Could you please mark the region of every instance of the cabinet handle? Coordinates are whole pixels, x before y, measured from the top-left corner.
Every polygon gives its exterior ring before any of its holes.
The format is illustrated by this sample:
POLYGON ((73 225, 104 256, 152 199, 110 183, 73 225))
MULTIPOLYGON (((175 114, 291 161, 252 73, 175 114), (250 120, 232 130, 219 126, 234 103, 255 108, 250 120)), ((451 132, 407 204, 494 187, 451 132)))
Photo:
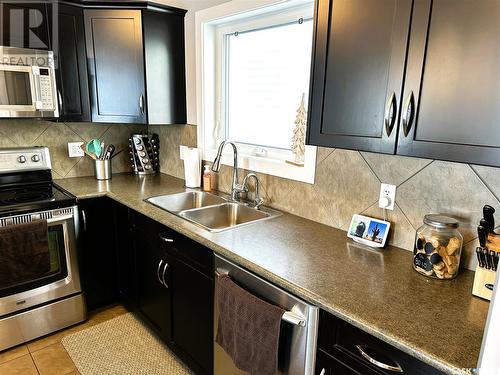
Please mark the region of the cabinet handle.
POLYGON ((160 260, 160 261, 157 268, 157 278, 161 285, 162 284, 163 286, 163 283, 160 277, 160 269, 163 263, 163 260, 160 260))
POLYGON ((404 107, 403 122, 403 126, 404 136, 407 137, 411 129, 413 123, 414 117, 415 101, 413 91, 411 91, 409 96, 404 107))
POLYGON ((62 113, 63 107, 63 103, 61 91, 58 88, 57 92, 58 96, 59 108, 59 112, 62 113))
POLYGON ((325 368, 323 368, 320 373, 319 375, 325 375, 326 373, 326 372, 325 368))
POLYGON ((385 117, 384 120, 386 132, 389 138, 391 134, 395 123, 397 110, 397 104, 396 99, 395 92, 393 92, 388 101, 386 107, 385 117))
POLYGON ((387 370, 396 372, 403 373, 403 370, 399 364, 395 362, 395 365, 389 365, 382 362, 376 360, 370 356, 364 351, 362 346, 360 345, 356 345, 356 347, 359 352, 367 361, 380 368, 387 370))
POLYGON ((85 211, 83 209, 81 210, 82 214, 83 230, 85 233, 87 230, 87 223, 85 211))
POLYGON ((166 271, 169 266, 169 265, 166 261, 163 269, 162 277, 163 285, 168 289, 169 287, 165 280, 165 275, 166 271))
POLYGON ((139 98, 139 103, 140 113, 143 114, 144 114, 144 95, 141 94, 139 98))
POLYGON ((174 241, 173 239, 162 237, 164 236, 159 235, 159 238, 163 241, 167 243, 173 243, 174 241))

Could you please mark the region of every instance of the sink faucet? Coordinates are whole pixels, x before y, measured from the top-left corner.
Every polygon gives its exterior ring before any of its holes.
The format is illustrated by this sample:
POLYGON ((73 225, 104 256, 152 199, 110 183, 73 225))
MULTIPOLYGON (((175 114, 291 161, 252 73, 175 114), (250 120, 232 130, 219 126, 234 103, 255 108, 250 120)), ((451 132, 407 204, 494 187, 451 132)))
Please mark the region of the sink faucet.
POLYGON ((251 177, 255 179, 255 190, 254 207, 255 209, 259 209, 259 208, 264 202, 264 198, 260 197, 259 190, 259 180, 256 174, 254 173, 250 173, 245 176, 245 177, 242 184, 245 192, 248 192, 248 181, 251 177))
POLYGON ((232 182, 231 197, 233 201, 239 201, 241 193, 246 192, 243 186, 238 184, 238 152, 235 143, 226 140, 221 143, 218 149, 217 155, 212 165, 211 170, 217 174, 220 170, 220 164, 224 147, 228 144, 232 145, 234 157, 233 167, 232 182))

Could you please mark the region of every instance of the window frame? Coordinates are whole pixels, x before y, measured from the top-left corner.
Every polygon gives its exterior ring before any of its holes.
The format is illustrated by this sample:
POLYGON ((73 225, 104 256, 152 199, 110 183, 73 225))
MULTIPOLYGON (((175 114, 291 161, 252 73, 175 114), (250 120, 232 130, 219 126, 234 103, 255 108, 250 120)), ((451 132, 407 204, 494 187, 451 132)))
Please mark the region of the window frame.
MULTIPOLYGON (((224 78, 227 57, 225 53, 224 42, 225 35, 236 32, 243 32, 281 26, 297 21, 301 18, 307 21, 313 18, 313 2, 308 0, 299 0, 285 2, 270 1, 254 2, 259 4, 249 4, 243 0, 234 0, 229 3, 197 12, 196 19, 197 101, 198 125, 198 147, 201 151, 204 160, 212 160, 216 156, 218 144, 213 140, 225 138, 226 113, 222 100, 227 83, 224 78), (253 9, 248 8, 253 5, 253 9)), ((293 161, 294 155, 291 150, 237 143, 239 154, 239 167, 263 173, 309 183, 314 183, 316 162, 316 146, 306 146, 304 166, 298 166, 286 162, 286 160, 293 161)), ((227 149, 222 158, 222 164, 233 166, 232 150, 227 149)))

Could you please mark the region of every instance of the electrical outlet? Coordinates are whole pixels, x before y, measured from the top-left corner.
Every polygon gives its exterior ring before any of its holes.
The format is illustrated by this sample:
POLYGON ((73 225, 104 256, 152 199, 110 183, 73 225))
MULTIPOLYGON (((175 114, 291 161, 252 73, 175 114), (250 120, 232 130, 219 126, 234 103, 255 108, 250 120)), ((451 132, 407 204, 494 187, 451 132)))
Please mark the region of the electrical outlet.
POLYGON ((82 149, 81 150, 81 145, 85 142, 68 142, 68 151, 69 157, 83 157, 84 155, 84 153, 82 149))
POLYGON ((394 210, 395 200, 396 191, 396 187, 397 186, 383 183, 382 182, 381 186, 379 198, 379 206, 380 208, 384 208, 390 210, 394 210))

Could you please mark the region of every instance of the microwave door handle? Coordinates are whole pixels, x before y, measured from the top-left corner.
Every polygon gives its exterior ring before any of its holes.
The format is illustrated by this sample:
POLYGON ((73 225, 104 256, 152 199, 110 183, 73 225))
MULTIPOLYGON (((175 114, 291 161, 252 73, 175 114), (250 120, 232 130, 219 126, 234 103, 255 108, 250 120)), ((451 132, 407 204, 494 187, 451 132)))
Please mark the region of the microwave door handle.
POLYGON ((35 109, 38 110, 42 109, 41 92, 41 85, 40 80, 39 67, 37 66, 32 66, 32 74, 34 81, 34 88, 35 90, 34 95, 35 93, 34 103, 35 109))

